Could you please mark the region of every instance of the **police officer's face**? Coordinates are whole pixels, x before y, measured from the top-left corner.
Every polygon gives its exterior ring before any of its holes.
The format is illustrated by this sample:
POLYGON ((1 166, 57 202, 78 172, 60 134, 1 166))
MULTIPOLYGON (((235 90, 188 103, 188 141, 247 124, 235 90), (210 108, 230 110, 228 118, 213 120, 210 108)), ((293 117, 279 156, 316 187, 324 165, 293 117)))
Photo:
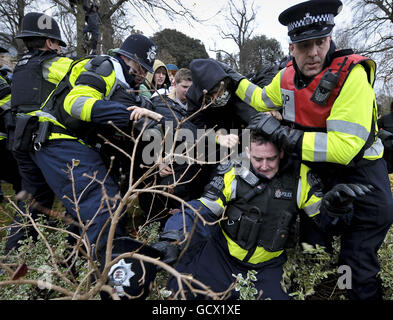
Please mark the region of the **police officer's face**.
POLYGON ((146 76, 147 71, 138 63, 133 60, 128 58, 124 56, 122 56, 123 61, 127 64, 126 65, 130 67, 130 71, 129 71, 134 77, 134 81, 136 85, 137 85, 141 84, 144 80, 146 76))
POLYGON ((331 36, 327 37, 309 40, 304 41, 292 44, 289 45, 290 53, 295 59, 298 67, 302 74, 308 77, 312 77, 316 75, 322 71, 326 56, 329 50, 331 41, 331 36))
POLYGON ((278 171, 279 167, 280 160, 283 156, 283 151, 280 152, 271 142, 267 142, 262 144, 258 142, 251 142, 250 148, 246 147, 245 149, 247 156, 256 172, 262 174, 270 179, 273 178, 278 171))
POLYGON ((58 40, 47 39, 46 42, 45 42, 48 49, 55 50, 59 55, 62 51, 62 50, 58 40))

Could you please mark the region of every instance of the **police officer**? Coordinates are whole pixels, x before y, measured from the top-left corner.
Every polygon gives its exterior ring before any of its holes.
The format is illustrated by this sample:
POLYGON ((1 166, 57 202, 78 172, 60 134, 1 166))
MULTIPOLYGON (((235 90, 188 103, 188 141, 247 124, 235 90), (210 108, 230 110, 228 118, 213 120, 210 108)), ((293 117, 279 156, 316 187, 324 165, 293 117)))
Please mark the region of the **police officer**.
POLYGON ((340 264, 351 266, 353 276, 352 287, 348 292, 350 299, 372 299, 381 298, 381 286, 376 276, 380 269, 377 256, 377 252, 393 220, 393 201, 385 163, 382 159, 383 147, 380 139, 376 137, 377 129, 377 115, 375 95, 373 87, 375 76, 375 62, 368 58, 355 54, 350 50, 336 50, 331 36, 334 25, 334 17, 341 11, 342 3, 338 0, 311 0, 292 6, 280 14, 279 22, 288 27, 292 60, 273 80, 271 84, 262 88, 252 84, 242 76, 232 70, 232 79, 239 97, 259 111, 282 110, 284 120, 282 124, 262 112, 255 118, 252 126, 272 135, 273 140, 280 145, 288 152, 292 152, 319 173, 328 189, 339 183, 361 183, 373 185, 377 190, 354 202, 355 213, 350 228, 341 236, 340 264))
MULTIPOLYGON (((143 77, 153 64, 156 50, 154 43, 141 34, 128 37, 118 51, 118 57, 98 56, 91 58, 83 58, 74 62, 69 71, 38 112, 34 114, 40 117, 40 125, 34 141, 34 150, 28 154, 40 169, 48 184, 74 218, 84 224, 87 228, 85 234, 90 244, 99 244, 106 243, 110 225, 110 212, 116 209, 120 202, 119 195, 119 186, 112 174, 108 174, 108 168, 105 164, 98 149, 100 141, 96 133, 111 136, 114 130, 109 122, 124 130, 129 130, 131 122, 147 116, 158 121, 163 117, 148 109, 124 104, 118 101, 133 101, 122 99, 126 96, 132 95, 136 104, 135 96, 130 89, 138 77, 143 77), (44 135, 39 129, 47 127, 47 131, 44 135)), ((116 227, 116 237, 125 234, 123 219, 116 227)))
MULTIPOLYGON (((350 185, 342 184, 337 186, 323 197, 320 180, 305 166, 291 156, 287 156, 273 144, 269 138, 257 132, 251 132, 250 146, 246 148, 246 158, 251 164, 232 161, 220 164, 217 170, 217 174, 207 186, 201 198, 188 202, 191 206, 200 211, 200 215, 209 222, 220 220, 219 224, 207 225, 199 220, 189 246, 176 268, 179 272, 189 273, 216 292, 224 292, 235 280, 233 276, 241 273, 244 277, 248 270, 257 270, 255 288, 263 291, 262 298, 286 300, 289 296, 281 289, 282 266, 286 260, 284 249, 294 243, 297 214, 301 211, 322 230, 336 228, 345 228, 347 216, 351 214, 351 203, 353 199, 370 191, 368 187, 354 184, 350 185), (333 217, 339 217, 335 224, 333 217)), ((171 262, 177 258, 176 246, 173 241, 182 241, 184 229, 191 234, 196 215, 187 207, 184 214, 178 213, 169 219, 159 242, 152 246, 165 252, 164 261, 171 262)), ((169 284, 169 288, 176 292, 178 288, 175 278, 169 284)), ((232 298, 237 298, 238 292, 231 290, 232 298)), ((200 294, 195 298, 203 298, 200 294)), ((187 298, 192 298, 191 292, 187 298)))
MULTIPOLYGON (((0 179, 11 184, 16 194, 21 190, 21 179, 16 161, 13 156, 10 147, 8 136, 8 132, 13 129, 14 123, 11 114, 11 95, 9 69, 2 66, 0 70, 0 148, 2 156, 2 165, 0 169, 0 179)), ((0 46, 0 53, 8 52, 8 50, 0 46)), ((6 252, 8 252, 7 247, 6 252)))
MULTIPOLYGON (((28 50, 18 62, 14 70, 11 88, 11 109, 15 119, 15 132, 11 132, 12 148, 14 156, 17 161, 22 179, 22 188, 36 201, 45 208, 51 208, 54 200, 54 194, 42 174, 41 170, 33 160, 29 151, 32 150, 31 142, 33 132, 38 125, 38 118, 34 116, 37 111, 66 73, 72 61, 71 59, 61 56, 61 46, 66 46, 61 37, 59 26, 54 19, 42 13, 32 12, 25 15, 22 21, 22 29, 17 38, 22 39, 28 50)), ((17 246, 17 240, 25 236, 25 232, 19 232, 14 236, 10 238, 14 247, 17 246)), ((39 211, 32 209, 32 216, 35 217, 39 211)), ((20 217, 16 214, 15 219, 20 222, 20 217)), ((42 119, 47 118, 43 114, 42 119)))

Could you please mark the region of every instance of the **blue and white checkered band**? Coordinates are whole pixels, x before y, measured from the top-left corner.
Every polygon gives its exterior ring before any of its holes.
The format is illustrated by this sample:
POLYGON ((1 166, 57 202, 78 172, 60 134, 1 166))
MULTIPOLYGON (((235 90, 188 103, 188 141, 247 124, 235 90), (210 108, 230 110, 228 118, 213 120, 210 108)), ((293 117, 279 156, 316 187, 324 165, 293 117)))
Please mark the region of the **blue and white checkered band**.
POLYGON ((334 15, 332 14, 322 14, 313 16, 309 13, 305 13, 307 14, 300 20, 295 21, 288 24, 288 32, 290 32, 295 29, 307 26, 313 24, 318 23, 334 25, 334 15))

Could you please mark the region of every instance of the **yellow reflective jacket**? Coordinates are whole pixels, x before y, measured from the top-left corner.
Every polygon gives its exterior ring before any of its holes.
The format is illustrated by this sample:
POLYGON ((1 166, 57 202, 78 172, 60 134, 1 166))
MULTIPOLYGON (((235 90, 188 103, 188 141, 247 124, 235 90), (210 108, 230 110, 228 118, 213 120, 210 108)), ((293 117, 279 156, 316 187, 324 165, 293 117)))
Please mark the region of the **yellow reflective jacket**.
MULTIPOLYGON (((374 141, 370 147, 365 150, 363 158, 369 160, 380 159, 383 155, 383 146, 381 140, 375 136, 378 131, 376 123, 377 116, 376 99, 373 87, 375 75, 375 63, 368 59, 367 65, 359 63, 352 65, 348 75, 344 80, 341 89, 333 102, 326 120, 325 130, 315 130, 305 127, 302 145, 302 160, 313 162, 327 162, 348 165, 366 144, 366 140, 372 129, 372 121, 374 121, 374 141)), ((282 87, 282 77, 286 71, 286 67, 278 73, 269 85, 261 88, 252 83, 247 78, 241 81, 236 91, 238 97, 259 111, 282 110, 285 118, 285 102, 283 96, 287 99, 286 92, 282 87)), ((304 99, 304 109, 312 108, 310 99, 304 99)), ((295 119, 285 119, 289 122, 295 119)))

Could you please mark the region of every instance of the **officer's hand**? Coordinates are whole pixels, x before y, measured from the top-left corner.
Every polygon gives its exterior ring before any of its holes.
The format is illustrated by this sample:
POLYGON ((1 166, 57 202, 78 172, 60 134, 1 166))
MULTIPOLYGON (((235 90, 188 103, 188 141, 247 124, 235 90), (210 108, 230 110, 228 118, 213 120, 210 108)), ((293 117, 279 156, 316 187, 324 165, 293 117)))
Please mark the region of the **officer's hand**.
POLYGON ((231 68, 231 67, 224 63, 219 61, 217 61, 221 66, 223 68, 224 72, 226 72, 231 79, 235 90, 242 79, 247 78, 231 68))
POLYGON ((139 120, 143 117, 147 117, 152 119, 156 121, 160 121, 161 120, 163 116, 160 114, 142 107, 134 106, 132 106, 127 108, 127 110, 132 111, 131 115, 130 116, 130 120, 134 121, 138 121, 139 120))
POLYGON ((237 145, 239 144, 239 139, 238 135, 232 134, 225 135, 221 134, 218 133, 216 139, 217 143, 223 147, 232 148, 237 145))
POLYGON ((179 246, 168 241, 160 241, 151 246, 163 254, 163 258, 162 261, 166 263, 171 265, 172 264, 176 261, 180 253, 180 249, 179 246))
POLYGON ((265 134, 270 135, 280 127, 280 122, 268 112, 260 112, 251 117, 251 118, 247 127, 248 129, 252 130, 256 130, 260 131, 265 134))
POLYGON ((339 217, 351 212, 351 206, 353 201, 357 198, 361 197, 374 190, 374 187, 371 185, 355 184, 339 184, 334 186, 330 191, 325 194, 322 200, 322 205, 326 210, 327 214, 333 217, 339 217))

